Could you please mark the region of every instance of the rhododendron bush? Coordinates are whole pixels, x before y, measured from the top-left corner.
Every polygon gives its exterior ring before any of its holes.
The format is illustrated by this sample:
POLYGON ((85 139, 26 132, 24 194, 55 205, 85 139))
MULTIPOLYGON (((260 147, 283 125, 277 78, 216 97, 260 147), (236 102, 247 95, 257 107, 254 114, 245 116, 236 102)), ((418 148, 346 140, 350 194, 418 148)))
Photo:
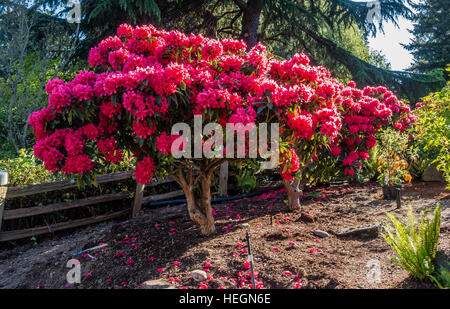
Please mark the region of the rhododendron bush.
POLYGON ((303 55, 295 55, 290 61, 270 61, 269 77, 278 84, 271 92, 270 99, 278 109, 272 113, 272 121, 278 121, 283 124, 282 129, 282 141, 280 167, 281 173, 288 195, 288 205, 291 210, 299 209, 300 205, 299 198, 306 183, 307 179, 304 175, 306 169, 312 165, 323 152, 331 156, 336 156, 344 168, 344 174, 351 176, 355 173, 355 168, 362 169, 362 162, 369 158, 369 150, 376 145, 375 133, 383 126, 392 126, 401 131, 405 131, 417 118, 410 113, 410 108, 385 87, 367 87, 362 90, 356 88, 356 84, 352 81, 346 86, 331 77, 330 73, 324 67, 314 67, 309 65, 309 59, 303 55))
MULTIPOLYGON (((402 130, 411 122, 408 107, 383 87, 356 89, 354 84, 344 85, 333 79, 325 68, 311 66, 306 55, 298 54, 289 60, 278 60, 267 52, 264 46, 259 44, 247 52, 245 42, 228 39, 219 41, 192 34, 188 36, 177 31, 168 32, 149 26, 133 27, 121 24, 116 35, 105 39, 89 52, 90 71, 81 71, 70 83, 55 78, 45 86, 49 96, 48 107, 32 114, 29 119, 37 140, 34 150, 36 156, 42 160, 48 170, 78 175, 83 180, 89 180, 97 166, 120 163, 125 152, 129 151, 137 157, 135 176, 137 181, 143 184, 148 183, 156 176, 169 175, 179 183, 185 194, 191 219, 199 224, 204 235, 215 231, 211 207, 211 178, 215 169, 226 160, 224 154, 236 151, 236 147, 220 150, 211 158, 175 158, 171 151, 174 142, 176 151, 185 151, 188 141, 171 132, 174 124, 182 122, 193 126, 195 115, 201 115, 205 122, 215 122, 224 127, 226 123, 259 124, 269 122, 280 124, 280 171, 288 189, 290 209, 299 207, 298 194, 304 168, 314 161, 319 151, 327 151, 341 158, 349 176, 368 155, 368 150, 375 145, 374 133, 382 124, 393 124, 402 130)), ((202 143, 206 143, 213 133, 201 136, 202 143)), ((245 143, 245 153, 249 152, 249 144, 245 143)))

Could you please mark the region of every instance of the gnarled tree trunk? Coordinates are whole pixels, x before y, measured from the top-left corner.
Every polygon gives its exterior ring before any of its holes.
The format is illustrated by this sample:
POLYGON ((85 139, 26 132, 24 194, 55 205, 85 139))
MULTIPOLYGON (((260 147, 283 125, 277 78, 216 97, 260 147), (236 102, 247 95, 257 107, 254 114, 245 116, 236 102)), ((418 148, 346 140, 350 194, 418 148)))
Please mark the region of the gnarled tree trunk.
MULTIPOLYGON (((313 151, 307 156, 305 161, 304 159, 305 157, 304 153, 299 156, 299 160, 303 162, 302 166, 297 172, 297 178, 291 181, 283 180, 288 196, 288 207, 290 211, 296 211, 301 209, 300 197, 302 196, 305 187, 307 183, 307 179, 304 175, 304 172, 313 161, 313 158, 316 154, 318 147, 319 146, 315 145, 313 151)), ((300 152, 301 154, 301 149, 296 149, 297 156, 300 152)))
POLYGON ((184 174, 182 168, 178 169, 177 174, 172 176, 181 186, 186 196, 188 212, 191 219, 200 226, 203 235, 209 235, 215 233, 216 229, 215 230, 214 218, 212 214, 211 199, 211 182, 214 170, 225 160, 218 160, 212 164, 203 168, 198 168, 199 174, 194 178, 192 168, 188 168, 187 179, 184 174), (194 191, 198 182, 199 186, 200 194, 196 195, 194 191))
POLYGON ((212 214, 210 185, 211 183, 211 176, 205 176, 200 178, 201 184, 201 197, 196 197, 194 193, 194 185, 188 185, 187 187, 183 187, 183 190, 186 196, 188 212, 191 220, 200 225, 202 234, 207 235, 213 234, 215 232, 215 228, 214 219, 212 214))
POLYGON ((292 182, 287 180, 284 180, 284 184, 288 195, 288 207, 290 211, 296 211, 301 209, 300 197, 303 193, 303 187, 301 181, 295 178, 292 182))

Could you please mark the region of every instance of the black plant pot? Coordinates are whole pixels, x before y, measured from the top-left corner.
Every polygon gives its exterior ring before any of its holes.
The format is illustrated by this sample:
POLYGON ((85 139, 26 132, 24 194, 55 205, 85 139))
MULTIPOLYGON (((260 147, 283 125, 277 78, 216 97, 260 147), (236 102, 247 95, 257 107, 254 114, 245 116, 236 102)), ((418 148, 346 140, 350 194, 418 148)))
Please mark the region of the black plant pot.
POLYGON ((401 194, 401 187, 402 189, 401 185, 397 185, 393 186, 383 186, 382 189, 383 195, 383 199, 390 200, 396 200, 399 193, 401 194), (399 189, 400 191, 398 194, 399 189))

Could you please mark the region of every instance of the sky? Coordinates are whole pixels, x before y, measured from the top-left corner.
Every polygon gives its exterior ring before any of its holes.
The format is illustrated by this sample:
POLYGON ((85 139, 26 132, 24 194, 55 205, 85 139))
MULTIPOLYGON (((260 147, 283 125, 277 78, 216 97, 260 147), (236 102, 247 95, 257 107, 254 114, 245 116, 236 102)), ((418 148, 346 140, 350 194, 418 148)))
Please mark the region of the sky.
POLYGON ((386 57, 391 64, 392 70, 405 70, 413 63, 413 57, 410 52, 405 49, 400 45, 401 43, 405 44, 409 43, 412 36, 408 31, 408 29, 412 29, 413 25, 412 22, 400 17, 398 21, 399 29, 394 24, 390 23, 384 25, 384 34, 378 31, 376 37, 369 37, 368 40, 370 49, 381 51, 386 57))
MULTIPOLYGON (((377 36, 368 38, 369 46, 371 49, 379 51, 386 56, 391 65, 392 70, 398 70, 402 71, 407 69, 413 62, 413 57, 410 52, 403 48, 400 44, 408 44, 413 36, 408 30, 413 30, 413 22, 402 17, 399 17, 397 21, 398 27, 397 27, 392 23, 385 23, 383 26, 384 30, 384 34, 377 30, 377 36)), ((355 2, 369 2, 366 0, 355 0, 355 2)), ((415 0, 412 2, 418 3, 423 0, 415 0)))

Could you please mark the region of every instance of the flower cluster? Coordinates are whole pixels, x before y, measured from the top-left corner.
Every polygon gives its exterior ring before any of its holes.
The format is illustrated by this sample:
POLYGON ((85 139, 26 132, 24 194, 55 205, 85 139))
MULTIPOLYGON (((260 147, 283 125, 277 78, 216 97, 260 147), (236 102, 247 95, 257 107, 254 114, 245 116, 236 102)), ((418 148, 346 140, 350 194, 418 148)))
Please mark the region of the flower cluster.
POLYGON ((293 173, 294 174, 300 167, 300 162, 298 157, 294 149, 290 148, 288 152, 282 153, 280 158, 281 166, 280 165, 281 171, 281 175, 284 180, 288 180, 289 181, 294 179, 293 173))
POLYGON ((292 149, 280 160, 283 179, 292 179, 301 165, 294 149, 320 135, 333 154, 341 156, 349 174, 352 166, 367 158, 369 149, 375 145, 374 133, 381 125, 395 121, 395 127, 403 131, 414 119, 409 114, 409 108, 384 87, 357 89, 353 82, 346 86, 332 78, 327 68, 311 65, 307 56, 299 53, 289 60, 280 61, 270 56, 263 45, 259 44, 247 52, 245 42, 229 39, 220 41, 193 34, 188 36, 178 31, 164 31, 150 25, 138 26, 120 25, 115 36, 108 37, 90 51, 88 61, 93 70, 81 71, 70 83, 56 78, 48 82, 46 89, 49 95, 48 107, 34 113, 28 118, 37 139, 35 152, 49 170, 67 173, 86 173, 95 167, 94 158, 115 164, 121 161, 125 150, 130 150, 138 159, 135 176, 140 183, 149 183, 157 166, 166 162, 176 162, 167 158, 176 135, 168 135, 173 124, 180 122, 192 123, 194 115, 204 114, 207 120, 224 126, 228 123, 258 124, 269 120, 280 123, 283 134, 295 137, 292 149))
POLYGON ((390 91, 383 87, 367 87, 362 90, 357 89, 354 82, 350 82, 346 87, 341 87, 339 103, 342 109, 343 126, 341 132, 341 138, 331 143, 331 153, 334 155, 341 155, 342 159, 342 163, 345 167, 344 174, 352 176, 355 173, 354 168, 361 168, 362 161, 368 159, 369 155, 369 150, 376 145, 375 133, 382 127, 393 124, 393 127, 403 132, 408 127, 417 119, 410 112, 410 108, 390 91))

